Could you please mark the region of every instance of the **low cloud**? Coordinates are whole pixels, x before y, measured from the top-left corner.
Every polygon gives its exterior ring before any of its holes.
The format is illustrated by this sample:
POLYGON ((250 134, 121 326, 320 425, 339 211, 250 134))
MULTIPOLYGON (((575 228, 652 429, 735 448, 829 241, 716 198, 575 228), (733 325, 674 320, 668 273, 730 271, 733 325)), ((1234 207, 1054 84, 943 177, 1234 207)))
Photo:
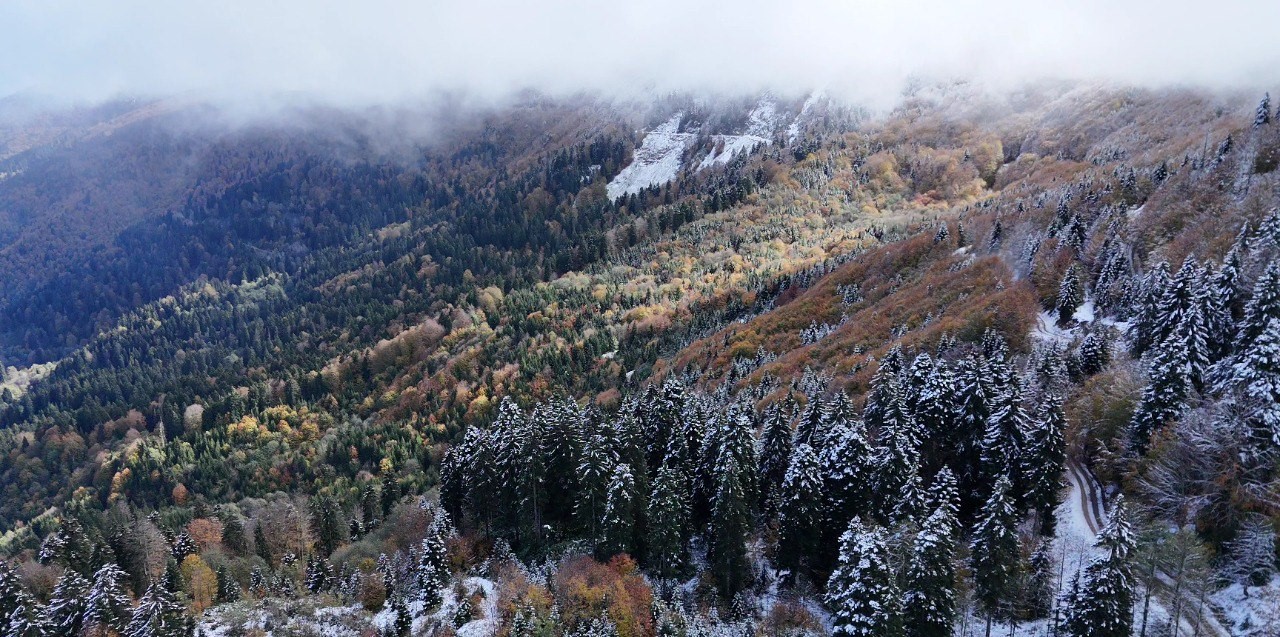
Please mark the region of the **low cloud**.
POLYGON ((663 0, 647 2, 446 0, 341 2, 292 0, 211 2, 11 0, 0 5, 0 94, 29 93, 85 102, 124 95, 155 96, 186 94, 245 105, 291 97, 344 105, 380 104, 449 90, 490 97, 528 88, 554 93, 589 91, 625 96, 668 90, 799 91, 817 87, 875 104, 894 98, 911 76, 961 78, 1002 86, 1043 78, 1100 80, 1146 85, 1269 88, 1280 78, 1280 3, 1265 0, 1206 3, 1180 0, 960 1, 823 0, 714 2, 663 0))

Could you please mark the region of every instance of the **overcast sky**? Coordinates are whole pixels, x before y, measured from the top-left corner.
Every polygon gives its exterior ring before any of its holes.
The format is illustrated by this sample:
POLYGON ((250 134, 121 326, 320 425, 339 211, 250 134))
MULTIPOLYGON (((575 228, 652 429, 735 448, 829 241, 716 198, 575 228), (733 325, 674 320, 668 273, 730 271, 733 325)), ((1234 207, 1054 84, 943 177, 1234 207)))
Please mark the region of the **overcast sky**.
POLYGON ((1035 1, 749 0, 701 1, 445 0, 332 2, 323 0, 116 0, 3 0, 0 4, 0 95, 24 92, 88 101, 122 95, 200 94, 241 101, 293 94, 347 104, 382 103, 444 89, 496 95, 520 88, 560 91, 590 90, 620 93, 657 89, 798 90, 819 87, 873 101, 896 95, 908 75, 974 78, 1001 85, 1041 77, 1098 79, 1151 85, 1182 84, 1273 89, 1280 74, 1280 1, 1094 0, 1035 1))

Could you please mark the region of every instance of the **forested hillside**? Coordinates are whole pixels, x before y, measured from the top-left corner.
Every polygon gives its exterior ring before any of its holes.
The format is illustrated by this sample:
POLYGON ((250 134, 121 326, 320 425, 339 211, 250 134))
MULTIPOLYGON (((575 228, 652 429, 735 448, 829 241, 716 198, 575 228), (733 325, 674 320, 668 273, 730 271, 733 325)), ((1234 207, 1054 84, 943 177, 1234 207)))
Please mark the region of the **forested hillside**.
POLYGON ((0 635, 172 634, 603 635, 1271 635, 1280 629, 1280 266, 1280 114, 1260 96, 1046 84, 1001 96, 956 84, 917 87, 888 112, 867 113, 819 96, 670 97, 645 105, 527 95, 514 104, 475 111, 307 112, 295 123, 232 124, 194 105, 127 103, 0 127, 0 338, 6 369, 0 413, 0 635))

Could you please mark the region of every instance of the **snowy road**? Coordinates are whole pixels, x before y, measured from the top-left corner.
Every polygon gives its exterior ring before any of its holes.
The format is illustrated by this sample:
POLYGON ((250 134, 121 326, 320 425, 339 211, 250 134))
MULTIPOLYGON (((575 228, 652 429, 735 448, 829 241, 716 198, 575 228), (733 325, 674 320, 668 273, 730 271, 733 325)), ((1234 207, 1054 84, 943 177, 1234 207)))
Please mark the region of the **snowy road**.
MULTIPOLYGON (((1067 503, 1071 511, 1067 519, 1075 521, 1081 528, 1088 529, 1089 533, 1096 536, 1105 523, 1105 505, 1096 482, 1084 467, 1073 461, 1067 463, 1067 476, 1070 483, 1070 492, 1067 503)), ((1229 637, 1231 633, 1225 629, 1211 611, 1199 618, 1199 628, 1195 626, 1196 618, 1189 617, 1179 619, 1183 629, 1192 634, 1213 637, 1229 637)), ((1156 578, 1159 583, 1158 589, 1165 596, 1173 596, 1174 580, 1164 571, 1156 571, 1156 578)), ((1190 608, 1197 605, 1197 601, 1190 593, 1184 592, 1182 602, 1185 607, 1190 608)))

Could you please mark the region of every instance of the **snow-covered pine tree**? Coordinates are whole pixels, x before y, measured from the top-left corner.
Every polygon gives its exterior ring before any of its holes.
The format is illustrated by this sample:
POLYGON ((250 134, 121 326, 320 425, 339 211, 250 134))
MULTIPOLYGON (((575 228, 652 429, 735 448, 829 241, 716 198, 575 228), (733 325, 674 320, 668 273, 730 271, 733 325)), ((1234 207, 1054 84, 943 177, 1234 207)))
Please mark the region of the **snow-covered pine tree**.
MULTIPOLYGON (((828 531, 825 535, 834 542, 852 519, 871 512, 870 501, 871 493, 869 487, 875 471, 874 451, 868 441, 861 422, 852 421, 835 424, 829 433, 828 442, 819 459, 820 473, 823 481, 822 492, 826 499, 826 516, 828 520, 828 531)), ((792 495, 784 490, 783 495, 792 495)))
POLYGON ((28 605, 31 601, 19 578, 7 562, 0 561, 0 635, 3 635, 6 627, 6 622, 10 615, 19 605, 28 605))
POLYGON ((685 529, 688 522, 688 505, 686 499, 687 488, 683 485, 684 475, 670 466, 662 466, 653 483, 652 492, 647 504, 648 535, 646 545, 647 554, 646 565, 660 578, 671 578, 678 575, 684 563, 685 529))
POLYGON ((1276 458, 1280 451, 1280 319, 1273 319, 1248 350, 1244 351, 1232 367, 1229 379, 1242 415, 1247 436, 1244 447, 1244 454, 1248 460, 1249 478, 1259 484, 1265 483, 1273 474, 1276 458))
POLYGON ((1017 513, 1010 494, 1011 483, 1007 476, 1001 476, 996 482, 986 504, 982 509, 972 535, 970 560, 972 565, 976 598, 986 616, 986 630, 989 637, 992 620, 1004 611, 1004 606, 1008 601, 1019 567, 1020 548, 1017 533, 1017 513))
POLYGON ((1268 323, 1275 319, 1280 319, 1280 263, 1271 263, 1255 283, 1249 301, 1246 305, 1243 318, 1240 325, 1235 348, 1237 352, 1247 351, 1254 341, 1263 333, 1268 323))
POLYGON ((238 601, 241 597, 240 584, 227 571, 225 567, 219 566, 215 572, 217 583, 216 601, 219 603, 228 603, 238 601))
POLYGON ((1265 517, 1256 514, 1248 517, 1242 525, 1236 537, 1228 546, 1230 560, 1227 571, 1233 580, 1242 585, 1247 596, 1249 587, 1265 586, 1276 571, 1276 534, 1271 524, 1265 517))
POLYGON ((102 567, 95 573, 92 585, 86 598, 82 625, 88 630, 107 630, 117 632, 123 631, 131 618, 131 599, 125 588, 125 583, 128 577, 116 564, 111 563, 102 567))
POLYGON ((983 439, 990 416, 994 395, 988 377, 984 374, 982 362, 975 357, 969 356, 959 362, 956 371, 958 394, 957 426, 952 436, 953 460, 952 464, 964 502, 963 510, 971 511, 979 507, 986 489, 983 485, 981 457, 983 439))
POLYGON ((1257 107, 1253 124, 1255 128, 1263 126, 1269 123, 1271 118, 1270 107, 1270 100, 1269 93, 1267 91, 1257 107))
POLYGON ((991 404, 991 413, 984 431, 981 450, 982 488, 989 491, 1000 477, 1007 477, 1012 482, 1009 495, 1018 506, 1024 502, 1028 486, 1022 478, 1022 468, 1027 445, 1026 439, 1030 419, 1023 406, 1024 402, 1022 398, 1024 391, 1010 371, 1011 380, 1004 385, 1008 388, 994 395, 991 404))
POLYGON ((777 558, 779 566, 790 569, 794 575, 807 575, 817 554, 822 535, 824 515, 823 506, 823 478, 817 456, 808 444, 800 443, 794 448, 783 485, 779 507, 779 536, 777 558))
POLYGON ((45 637, 49 636, 49 630, 38 613, 34 600, 28 597, 17 601, 12 612, 4 619, 0 619, 0 635, 7 637, 45 637))
POLYGON ((808 397, 806 404, 797 421, 792 445, 807 444, 816 449, 823 448, 826 431, 822 430, 827 421, 823 415, 823 410, 820 397, 816 394, 808 397))
POLYGON ((866 397, 863 412, 863 420, 869 430, 878 431, 883 427, 893 402, 901 398, 902 390, 900 379, 904 366, 904 359, 900 345, 895 344, 879 362, 879 366, 871 381, 871 388, 866 397))
POLYGON ((832 614, 833 626, 832 635, 844 637, 898 637, 902 634, 901 595, 896 585, 893 568, 890 563, 885 531, 880 527, 866 525, 855 519, 842 536, 838 564, 827 584, 825 601, 832 614))
POLYGON ((198 554, 199 550, 189 532, 185 528, 175 538, 172 545, 172 553, 175 560, 180 563, 188 556, 198 554))
POLYGON ((1113 506, 1111 514, 1095 545, 1100 554, 1084 570, 1074 594, 1068 599, 1062 623, 1062 632, 1071 637, 1130 637, 1132 632, 1135 583, 1132 571, 1132 554, 1136 544, 1130 528, 1123 496, 1119 496, 1113 506))
POLYGON ((882 436, 887 436, 877 454, 873 486, 874 490, 875 516, 884 523, 898 522, 898 514, 914 509, 920 503, 918 487, 919 459, 918 439, 905 428, 896 426, 892 429, 882 430, 882 436), (903 509, 904 504, 910 505, 910 509, 903 509))
POLYGON ((600 539, 600 522, 603 518, 611 473, 618 464, 618 457, 607 437, 598 431, 587 438, 577 469, 579 485, 578 497, 574 511, 578 525, 592 542, 600 539))
POLYGON ((924 521, 914 540, 906 578, 904 612, 906 634, 910 637, 951 637, 956 612, 955 571, 954 559, 957 525, 954 505, 944 503, 936 508, 924 521))
POLYGON ((717 469, 719 484, 714 500, 710 527, 709 558, 712 572, 722 596, 727 600, 747 585, 749 566, 745 545, 751 526, 749 510, 741 479, 742 472, 733 454, 723 454, 721 464, 717 469))
POLYGON ((123 637, 181 637, 184 633, 183 608, 168 588, 160 582, 153 582, 146 590, 139 600, 130 620, 123 633, 123 637))
POLYGON ((619 463, 612 473, 607 490, 606 501, 601 522, 602 538, 598 548, 598 553, 604 560, 619 554, 634 554, 636 523, 636 492, 635 479, 629 466, 624 463, 619 463))
POLYGON ((1080 373, 1085 376, 1091 376, 1100 372, 1111 362, 1111 345, 1107 328, 1095 328, 1087 333, 1079 348, 1080 373))
POLYGON ((790 414, 777 404, 770 408, 766 416, 760 444, 759 475, 760 508, 770 518, 777 512, 772 501, 785 477, 792 448, 792 431, 790 423, 790 414))
POLYGON ((1028 491, 1027 503, 1037 513, 1040 529, 1040 534, 1044 536, 1054 536, 1056 519, 1054 513, 1061 501, 1062 479, 1065 471, 1066 449, 1064 433, 1066 423, 1060 396, 1048 392, 1039 402, 1036 415, 1028 431, 1027 452, 1024 456, 1021 468, 1028 491))
POLYGON ((1052 607, 1056 584, 1057 570, 1053 557, 1053 541, 1049 538, 1043 537, 1038 544, 1029 561, 1029 577, 1027 583, 1028 589, 1025 596, 1027 604, 1027 611, 1032 618, 1039 619, 1049 617, 1052 607))
MULTIPOLYGON (((476 456, 485 445, 485 433, 478 427, 470 427, 464 435, 462 441, 450 447, 441 465, 441 474, 440 497, 442 505, 455 516, 461 518, 467 513, 476 513, 471 507, 471 469, 476 456)), ((352 532, 352 538, 358 537, 358 533, 352 532)), ((353 519, 353 528, 359 519, 353 519)))
POLYGON ((432 521, 419 547, 418 560, 415 571, 415 587, 424 604, 425 608, 429 610, 435 609, 442 602, 442 591, 449 582, 450 574, 446 543, 453 531, 447 512, 441 507, 431 507, 433 514, 432 521))
POLYGON ((921 458, 921 471, 931 475, 940 468, 953 463, 961 443, 960 414, 958 407, 961 401, 954 372, 944 360, 940 359, 934 362, 914 403, 908 406, 913 408, 916 424, 922 435, 921 458))
POLYGON ((1167 262, 1161 261, 1148 271, 1135 293, 1135 298, 1130 314, 1129 340, 1131 356, 1139 356, 1161 341, 1163 335, 1159 333, 1163 299, 1172 283, 1167 262))
POLYGON ((83 629, 86 606, 86 598, 89 592, 90 584, 76 571, 68 569, 64 573, 54 589, 42 613, 44 622, 55 636, 77 637, 83 629))
POLYGON ((1150 368, 1151 377, 1133 414, 1130 426, 1130 444, 1137 453, 1145 454, 1153 434, 1183 411, 1190 386, 1188 367, 1184 343, 1177 339, 1169 339, 1157 349, 1151 359, 1150 368))
POLYGON ((1084 288, 1080 278, 1080 273, 1077 267, 1071 266, 1065 273, 1060 283, 1055 308, 1058 323, 1065 326, 1071 322, 1076 309, 1084 300, 1084 288))

